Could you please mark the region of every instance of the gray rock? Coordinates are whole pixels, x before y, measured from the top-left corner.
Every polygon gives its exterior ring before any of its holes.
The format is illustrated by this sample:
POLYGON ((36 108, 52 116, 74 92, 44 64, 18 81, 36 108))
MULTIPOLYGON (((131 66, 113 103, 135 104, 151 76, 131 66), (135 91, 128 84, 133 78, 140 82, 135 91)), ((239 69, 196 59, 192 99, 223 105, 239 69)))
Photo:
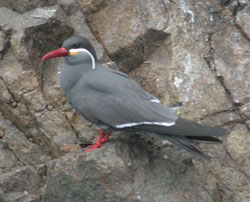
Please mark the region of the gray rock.
POLYGON ((246 120, 246 122, 245 123, 249 130, 250 126, 250 120, 246 120))
POLYGON ((236 18, 236 22, 244 32, 247 36, 249 39, 250 37, 250 27, 249 23, 250 17, 250 6, 249 3, 246 7, 238 12, 236 18))
POLYGON ((0 7, 8 7, 9 5, 9 1, 7 0, 3 0, 1 1, 0 2, 0 7))
POLYGON ((17 18, 18 14, 5 7, 0 7, 0 24, 1 28, 9 24, 11 24, 11 22, 12 22, 17 18))
POLYGON ((22 166, 27 165, 33 165, 40 164, 50 159, 50 157, 43 152, 40 147, 27 139, 24 134, 23 134, 14 126, 8 121, 0 117, 0 131, 3 131, 3 137, 1 145, 1 149, 3 152, 1 156, 1 157, 3 161, 1 161, 1 168, 6 170, 18 165, 22 166))
POLYGON ((213 75, 205 58, 209 53, 210 49, 207 37, 208 37, 210 28, 209 19, 209 12, 206 7, 202 7, 199 3, 199 9, 192 9, 195 7, 194 3, 189 1, 185 3, 180 1, 175 4, 166 3, 166 7, 170 8, 169 13, 170 16, 168 26, 164 31, 171 36, 164 40, 153 54, 137 69, 129 74, 137 80, 149 91, 161 99, 163 103, 176 108, 177 112, 190 119, 200 119, 209 114, 211 115, 220 111, 229 110, 232 105, 231 101, 228 99, 225 90, 218 80, 213 75), (194 17, 199 15, 199 18, 194 17), (208 102, 210 104, 204 104, 208 102))
POLYGON ((168 16, 162 1, 155 1, 90 1, 77 1, 86 15, 88 21, 91 29, 98 39, 103 44, 111 59, 115 61, 124 71, 128 71, 143 63, 144 59, 150 55, 158 44, 157 43, 167 37, 167 34, 163 32, 164 28, 167 26, 168 16))
POLYGON ((240 110, 242 113, 243 114, 247 117, 250 117, 250 102, 249 102, 245 104, 243 104, 240 108, 240 110))
MULTIPOLYGON (((69 26, 69 22, 62 18, 67 18, 62 9, 58 6, 52 6, 54 7, 39 8, 19 15, 3 8, 3 15, 8 14, 12 20, 2 23, 3 25, 10 24, 15 31, 11 38, 11 49, 6 50, 4 57, 5 62, 1 63, 1 78, 5 85, 4 97, 2 109, 4 111, 4 115, 12 121, 29 137, 33 139, 33 141, 41 146, 49 153, 60 153, 59 149, 63 143, 75 143, 75 135, 69 123, 65 126, 66 117, 65 117, 64 113, 57 110, 51 111, 46 108, 47 104, 41 91, 42 75, 43 76, 40 59, 44 53, 40 50, 46 51, 48 36, 52 36, 53 32, 57 29, 61 31, 65 37, 69 36, 72 32, 72 30, 69 26), (54 24, 55 27, 49 29, 51 25, 49 24, 54 24), (58 121, 60 120, 65 120, 62 122, 58 121), (53 140, 51 143, 49 139, 53 140), (48 149, 52 147, 55 149, 48 149), (39 30, 45 30, 40 32, 39 30)), ((52 49, 53 44, 54 43, 50 43, 48 48, 52 49)), ((64 39, 62 36, 62 42, 64 39)))
POLYGON ((195 54, 195 52, 199 53, 204 52, 204 55, 206 50, 196 49, 190 45, 191 50, 183 49, 186 43, 186 41, 179 42, 179 45, 172 48, 169 44, 167 40, 143 65, 132 72, 129 75, 139 81, 142 86, 150 92, 161 99, 162 102, 169 106, 175 107, 176 111, 187 118, 192 119, 200 119, 209 114, 213 114, 218 111, 230 109, 231 105, 230 101, 228 100, 223 88, 210 72, 204 60, 199 54, 195 54), (160 57, 163 53, 166 57, 160 57), (205 104, 208 100, 209 105, 205 104), (169 50, 173 53, 168 53, 169 50), (216 94, 218 96, 212 96, 216 94))
MULTIPOLYGON (((6 170, 12 168, 16 166, 17 158, 16 160, 14 153, 9 150, 5 143, 1 141, 0 144, 0 153, 1 151, 0 160, 0 174, 4 173, 6 170)), ((21 165, 23 165, 22 163, 21 165)))
POLYGON ((34 9, 38 7, 50 6, 55 4, 56 2, 56 0, 21 0, 23 1, 8 0, 8 3, 4 3, 6 4, 2 6, 7 6, 9 7, 13 10, 18 12, 19 13, 23 13, 30 10, 34 9))
POLYGON ((72 15, 78 11, 79 11, 79 7, 77 3, 73 0, 57 0, 57 3, 60 4, 60 5, 68 16, 72 15))
POLYGON ((232 158, 232 160, 236 163, 238 167, 242 172, 248 176, 250 176, 250 154, 248 153, 249 137, 248 139, 249 133, 248 129, 243 125, 239 124, 234 127, 234 128, 227 139, 227 147, 226 145, 227 150, 230 154, 232 158))
POLYGON ((73 143, 75 135, 71 128, 70 124, 65 124, 67 121, 64 113, 57 110, 50 111, 46 107, 46 102, 39 88, 39 81, 32 70, 23 70, 22 65, 18 63, 14 56, 9 52, 3 58, 4 63, 1 63, 1 75, 5 84, 8 88, 5 92, 5 101, 1 106, 1 111, 3 111, 4 116, 11 120, 28 138, 32 138, 35 143, 41 146, 49 153, 56 155, 60 154, 59 148, 62 143, 73 143), (12 66, 12 68, 8 67, 12 66))
POLYGON ((32 67, 36 66, 40 68, 35 68, 35 71, 41 72, 41 65, 39 60, 42 56, 48 49, 52 49, 56 47, 61 43, 68 37, 73 33, 73 31, 65 14, 63 10, 57 5, 56 6, 39 8, 30 11, 23 14, 13 22, 13 25, 17 31, 12 37, 11 42, 12 48, 19 60, 24 60, 25 65, 29 65, 32 67), (57 33, 57 40, 53 37, 55 32, 57 33), (48 43, 48 39, 50 39, 51 43, 48 43), (38 51, 35 47, 40 47, 38 51), (35 60, 33 59, 38 58, 35 60), (53 26, 50 25, 53 24, 53 26))
MULTIPOLYGON (((202 191, 201 187, 207 183, 198 179, 201 177, 197 175, 197 171, 193 166, 190 160, 180 156, 174 161, 173 156, 168 150, 169 159, 165 159, 161 152, 155 149, 141 138, 134 135, 123 134, 122 138, 112 141, 99 150, 89 153, 78 152, 66 155, 59 159, 49 162, 48 167, 48 171, 46 181, 46 189, 43 201, 129 201, 143 201, 147 202, 158 201, 181 201, 184 196, 188 196, 191 201, 199 201, 200 191, 203 193, 203 199, 206 201, 212 201, 212 196, 202 191), (192 196, 188 187, 196 188, 196 193, 192 192, 192 196), (69 185, 74 184, 74 186, 69 185)), ((215 183, 209 188, 216 189, 215 183)))
POLYGON ((14 170, 10 172, 1 175, 0 178, 0 184, 2 191, 4 194, 3 201, 12 202, 16 201, 21 202, 36 202, 40 201, 40 195, 41 189, 43 185, 44 180, 42 175, 44 175, 44 171, 45 167, 43 166, 32 167, 30 166, 24 166, 26 167, 17 168, 14 170))
POLYGON ((0 31, 0 52, 2 52, 4 48, 6 43, 5 40, 5 33, 2 31, 0 31))
POLYGON ((249 92, 250 80, 250 59, 247 53, 249 50, 249 42, 238 32, 236 32, 232 26, 228 26, 227 29, 223 30, 220 32, 216 32, 213 36, 214 60, 216 71, 218 76, 221 76, 225 85, 228 89, 233 102, 239 103, 249 102, 250 96, 249 92))
POLYGON ((94 13, 101 10, 102 8, 106 7, 108 2, 105 1, 107 0, 77 0, 78 4, 79 4, 86 15, 89 14, 94 13))

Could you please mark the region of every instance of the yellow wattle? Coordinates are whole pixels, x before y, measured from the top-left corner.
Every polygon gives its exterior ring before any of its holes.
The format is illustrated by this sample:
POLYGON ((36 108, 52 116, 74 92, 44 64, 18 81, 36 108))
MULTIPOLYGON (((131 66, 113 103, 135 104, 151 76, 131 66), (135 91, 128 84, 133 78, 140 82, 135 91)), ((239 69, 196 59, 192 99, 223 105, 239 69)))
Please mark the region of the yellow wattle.
POLYGON ((73 52, 69 53, 69 55, 76 55, 80 53, 78 52, 73 52))

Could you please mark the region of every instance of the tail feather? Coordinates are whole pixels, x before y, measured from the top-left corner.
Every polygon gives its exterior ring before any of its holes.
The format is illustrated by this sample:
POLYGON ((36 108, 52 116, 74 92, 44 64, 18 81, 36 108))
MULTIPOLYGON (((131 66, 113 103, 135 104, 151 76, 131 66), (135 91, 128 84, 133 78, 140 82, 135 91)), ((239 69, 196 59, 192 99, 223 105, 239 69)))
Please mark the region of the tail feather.
POLYGON ((208 136, 186 136, 187 138, 193 141, 207 143, 221 143, 222 141, 216 138, 208 136))
POLYGON ((216 127, 211 127, 204 125, 202 125, 193 121, 183 119, 179 118, 176 122, 175 125, 169 127, 158 125, 146 125, 146 124, 133 127, 134 129, 147 131, 159 133, 168 134, 179 136, 208 136, 206 137, 213 136, 225 136, 227 132, 225 129, 216 127))
POLYGON ((166 139, 175 144, 185 149, 201 156, 207 159, 209 159, 209 157, 204 154, 198 149, 195 146, 192 142, 195 141, 195 142, 214 143, 220 143, 222 142, 218 139, 211 136, 224 136, 228 133, 225 129, 221 128, 205 126, 195 122, 179 118, 176 122, 175 125, 167 127, 166 126, 154 125, 141 125, 130 128, 131 129, 140 130, 148 132, 150 132, 155 135, 157 135, 164 139, 166 139))
POLYGON ((208 160, 210 159, 210 157, 206 155, 194 146, 194 145, 190 140, 190 139, 184 136, 164 135, 166 134, 156 134, 159 136, 164 138, 165 139, 166 139, 174 144, 191 152, 195 154, 197 154, 202 157, 208 160))

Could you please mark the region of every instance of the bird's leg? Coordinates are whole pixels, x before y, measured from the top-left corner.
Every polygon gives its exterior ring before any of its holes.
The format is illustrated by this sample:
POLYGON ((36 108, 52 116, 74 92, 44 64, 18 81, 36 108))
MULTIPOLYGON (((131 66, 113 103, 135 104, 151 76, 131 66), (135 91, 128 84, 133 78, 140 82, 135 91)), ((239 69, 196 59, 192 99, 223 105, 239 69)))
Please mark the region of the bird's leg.
POLYGON ((108 132, 105 134, 104 130, 100 130, 99 134, 100 132, 100 134, 98 139, 96 143, 97 144, 91 145, 91 148, 85 150, 85 152, 93 151, 94 150, 101 147, 103 143, 107 142, 111 133, 112 132, 108 132), (103 138, 104 133, 105 135, 103 138))
POLYGON ((104 143, 108 142, 110 134, 111 134, 110 130, 109 132, 107 132, 103 138, 101 140, 102 143, 104 143))

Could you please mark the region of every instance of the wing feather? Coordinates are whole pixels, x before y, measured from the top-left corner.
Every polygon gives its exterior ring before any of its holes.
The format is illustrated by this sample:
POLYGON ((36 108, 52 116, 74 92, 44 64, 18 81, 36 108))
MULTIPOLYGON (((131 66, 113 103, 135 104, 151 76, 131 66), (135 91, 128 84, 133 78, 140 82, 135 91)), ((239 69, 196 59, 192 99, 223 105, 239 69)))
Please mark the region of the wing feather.
POLYGON ((84 92, 80 93, 72 94, 71 104, 88 120, 94 123, 98 124, 98 122, 111 126, 115 128, 119 125, 131 123, 152 122, 161 122, 168 123, 172 125, 176 122, 177 116, 173 111, 163 105, 159 103, 152 102, 149 100, 144 100, 139 97, 132 97, 121 96, 119 97, 98 92, 89 91, 85 90, 84 92))

